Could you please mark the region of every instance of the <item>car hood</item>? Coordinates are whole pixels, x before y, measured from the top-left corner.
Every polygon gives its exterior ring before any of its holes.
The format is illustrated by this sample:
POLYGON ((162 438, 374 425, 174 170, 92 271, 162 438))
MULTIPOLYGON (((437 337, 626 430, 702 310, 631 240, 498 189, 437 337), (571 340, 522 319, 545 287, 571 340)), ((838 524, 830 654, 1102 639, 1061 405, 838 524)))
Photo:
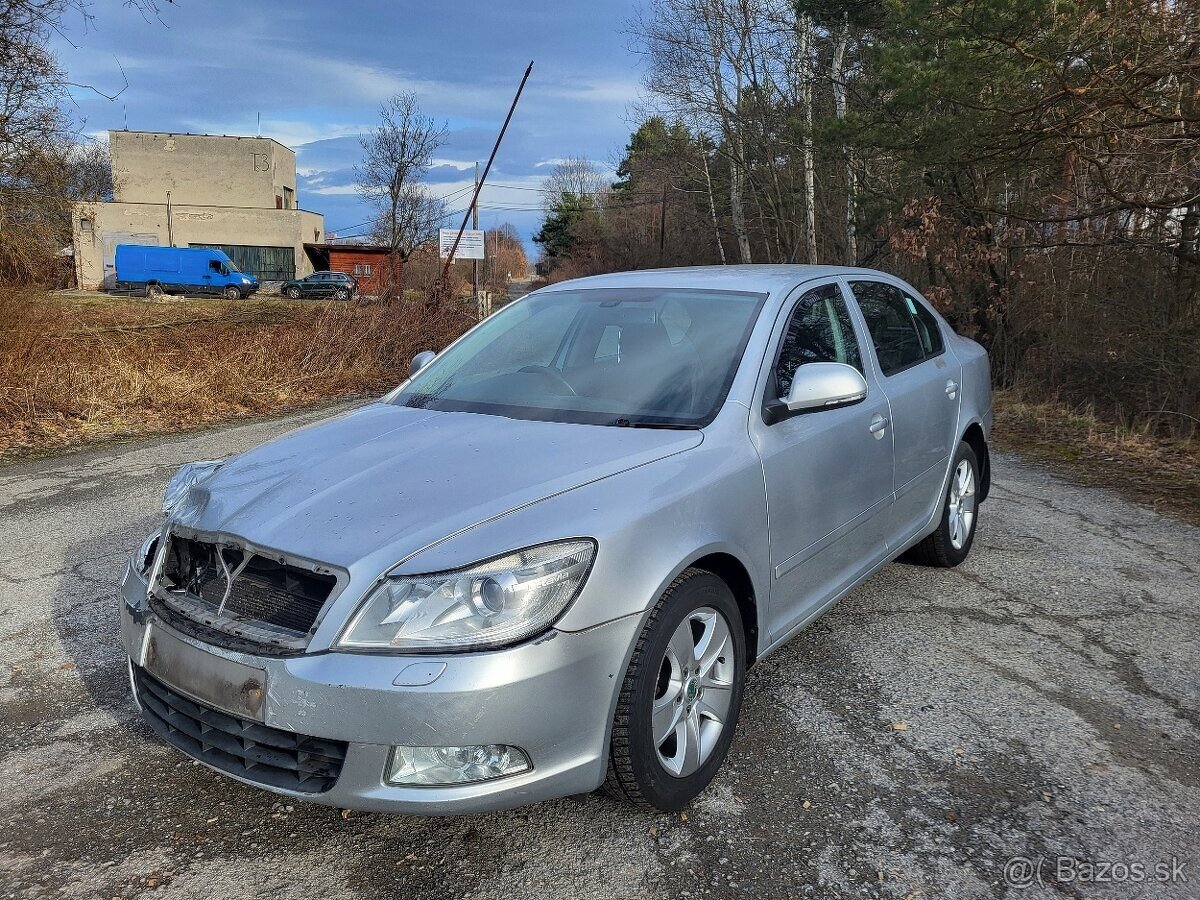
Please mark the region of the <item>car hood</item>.
MULTIPOLYGON (((289 434, 229 460, 214 475, 191 490, 171 521, 198 530, 236 535, 260 546, 346 568, 368 561, 384 568, 439 540, 542 499, 694 447, 703 440, 699 431, 653 430, 531 421, 468 413, 445 413, 377 403, 289 434)), ((563 537, 575 537, 571 522, 563 522, 563 537)))

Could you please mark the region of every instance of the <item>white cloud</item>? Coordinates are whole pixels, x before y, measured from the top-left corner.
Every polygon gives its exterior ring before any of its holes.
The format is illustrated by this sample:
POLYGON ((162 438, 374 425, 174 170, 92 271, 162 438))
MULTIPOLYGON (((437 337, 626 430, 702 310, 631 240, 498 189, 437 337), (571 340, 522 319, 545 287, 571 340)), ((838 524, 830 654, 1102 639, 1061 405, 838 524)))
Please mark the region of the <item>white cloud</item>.
POLYGON ((639 98, 641 86, 637 80, 620 80, 607 80, 590 83, 575 83, 554 85, 545 91, 549 95, 565 99, 578 100, 606 104, 631 103, 639 98))
POLYGON ((434 158, 431 162, 432 167, 439 167, 443 166, 453 168, 462 171, 468 171, 473 170, 476 163, 475 161, 469 161, 440 158, 434 158))
POLYGON ((351 195, 356 194, 360 191, 356 185, 333 185, 323 187, 319 186, 315 187, 310 186, 306 188, 306 194, 327 195, 351 195))

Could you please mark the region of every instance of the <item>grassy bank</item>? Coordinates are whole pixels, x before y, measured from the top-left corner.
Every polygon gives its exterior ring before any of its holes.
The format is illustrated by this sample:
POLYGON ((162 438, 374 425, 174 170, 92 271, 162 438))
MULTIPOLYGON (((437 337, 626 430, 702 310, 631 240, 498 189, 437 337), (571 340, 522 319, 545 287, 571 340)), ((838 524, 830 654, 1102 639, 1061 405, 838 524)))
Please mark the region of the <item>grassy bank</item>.
POLYGON ((994 441, 1001 448, 1011 450, 1049 466, 1079 481, 1116 490, 1131 499, 1200 525, 1200 440, 1183 441, 1155 436, 1140 430, 1126 428, 1097 416, 1092 408, 1028 399, 1016 392, 1002 392, 996 394, 994 441))
POLYGON ((177 431, 249 416, 270 415, 350 395, 384 391, 402 380, 414 352, 443 346, 470 323, 456 309, 429 313, 420 301, 385 306, 250 299, 245 301, 195 300, 152 303, 137 299, 49 295, 31 291, 0 291, 0 459, 135 435, 177 431))

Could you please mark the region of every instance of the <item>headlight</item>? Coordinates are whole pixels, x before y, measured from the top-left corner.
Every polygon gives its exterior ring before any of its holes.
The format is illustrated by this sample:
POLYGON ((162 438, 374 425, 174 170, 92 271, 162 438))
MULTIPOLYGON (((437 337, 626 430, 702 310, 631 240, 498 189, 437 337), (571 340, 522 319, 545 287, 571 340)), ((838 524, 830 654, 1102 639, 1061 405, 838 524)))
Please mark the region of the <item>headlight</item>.
POLYGON ((209 460, 185 463, 170 480, 164 493, 162 508, 164 515, 169 515, 184 498, 192 487, 214 474, 223 465, 223 460, 209 460))
POLYGON ((146 538, 136 552, 133 561, 134 567, 143 577, 147 576, 152 567, 161 537, 161 530, 153 533, 146 538))
POLYGON ((457 571, 423 576, 388 576, 371 591, 337 642, 341 648, 364 650, 421 651, 469 650, 515 643, 545 630, 560 616, 582 587, 595 553, 595 542, 588 540, 573 540, 528 548, 457 571))

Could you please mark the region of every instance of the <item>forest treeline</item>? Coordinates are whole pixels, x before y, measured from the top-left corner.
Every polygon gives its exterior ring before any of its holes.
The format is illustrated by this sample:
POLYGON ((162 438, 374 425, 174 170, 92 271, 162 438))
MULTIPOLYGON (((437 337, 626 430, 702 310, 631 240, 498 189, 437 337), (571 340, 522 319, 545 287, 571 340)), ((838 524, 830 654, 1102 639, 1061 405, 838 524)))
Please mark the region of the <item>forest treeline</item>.
POLYGON ((892 271, 916 284, 960 330, 988 346, 998 384, 1093 407, 1132 427, 1190 437, 1200 425, 1200 129, 1200 6, 1190 0, 817 0, 653 0, 628 27, 630 40, 645 60, 645 103, 616 172, 584 159, 567 159, 545 183, 546 221, 537 239, 551 279, 657 265, 809 262, 864 265, 892 271))

